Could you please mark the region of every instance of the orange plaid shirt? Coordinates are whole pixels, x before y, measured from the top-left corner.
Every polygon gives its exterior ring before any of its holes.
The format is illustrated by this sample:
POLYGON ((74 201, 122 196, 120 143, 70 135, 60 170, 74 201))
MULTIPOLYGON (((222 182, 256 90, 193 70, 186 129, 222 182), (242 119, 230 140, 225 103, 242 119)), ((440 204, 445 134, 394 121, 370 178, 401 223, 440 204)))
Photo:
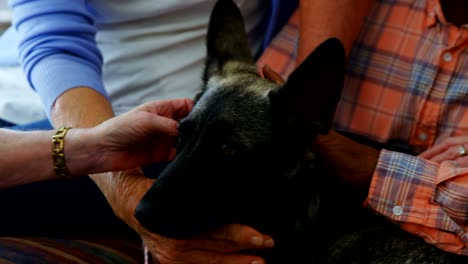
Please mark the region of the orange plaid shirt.
MULTIPOLYGON (((449 137, 468 135, 468 24, 458 28, 445 20, 439 1, 433 0, 379 0, 366 20, 361 33, 352 50, 344 90, 335 115, 335 130, 363 136, 374 141, 401 149, 407 149, 406 153, 419 153, 449 137)), ((388 149, 382 149, 373 178, 366 205, 388 218, 400 224, 406 230, 422 237, 429 243, 448 251, 468 255, 468 167, 457 165, 452 161, 445 161, 439 164, 408 154, 388 149)), ((258 66, 268 64, 285 78, 295 67, 299 20, 297 11, 258 61, 258 66)))

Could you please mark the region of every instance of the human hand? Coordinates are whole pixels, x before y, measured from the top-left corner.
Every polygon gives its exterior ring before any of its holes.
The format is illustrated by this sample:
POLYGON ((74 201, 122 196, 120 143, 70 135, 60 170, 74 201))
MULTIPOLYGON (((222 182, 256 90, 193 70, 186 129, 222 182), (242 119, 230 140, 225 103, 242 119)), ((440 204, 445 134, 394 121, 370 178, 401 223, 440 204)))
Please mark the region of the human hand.
POLYGON ((442 142, 435 145, 429 148, 425 151, 420 154, 419 157, 439 163, 443 161, 449 160, 456 161, 459 166, 464 164, 468 166, 468 162, 467 151, 464 146, 468 146, 468 136, 460 136, 458 137, 450 137, 446 139, 442 142))
POLYGON ((243 263, 247 264, 254 263, 265 263, 261 257, 249 255, 239 252, 245 250, 257 250, 273 247, 273 242, 270 237, 263 235, 249 227, 240 225, 228 225, 217 230, 188 239, 170 239, 150 232, 141 225, 134 216, 134 212, 139 202, 154 181, 150 179, 145 178, 139 169, 95 175, 92 178, 97 182, 117 216, 123 220, 139 234, 154 258, 156 258, 160 264, 182 264, 190 263, 199 264, 211 263, 216 264, 243 263))
POLYGON ((262 257, 250 255, 241 251, 265 250, 274 247, 273 240, 269 237, 261 234, 255 230, 247 226, 236 224, 230 224, 211 232, 188 239, 171 239, 152 233, 147 233, 142 235, 143 240, 146 247, 152 254, 152 258, 157 260, 157 263, 165 264, 188 263, 192 263, 235 264, 240 263, 251 264, 261 264, 266 262, 262 257))
MULTIPOLYGON (((330 131, 327 135, 318 135, 316 142, 316 150, 319 158, 323 163, 327 172, 329 172, 347 185, 352 186, 366 196, 377 163, 380 152, 374 148, 358 143, 339 134, 334 131, 330 131)), ((267 79, 278 84, 284 84, 283 78, 266 64, 262 69, 262 75, 267 79)))
POLYGON ((66 155, 74 160, 68 164, 74 166, 68 169, 75 174, 84 173, 94 173, 130 169, 148 164, 172 159, 175 154, 175 142, 178 135, 178 120, 184 117, 191 111, 192 101, 188 99, 175 99, 149 102, 119 116, 110 119, 95 127, 88 129, 72 129, 66 137, 70 142, 79 141, 83 155, 92 155, 89 157, 77 156, 77 152, 66 155))

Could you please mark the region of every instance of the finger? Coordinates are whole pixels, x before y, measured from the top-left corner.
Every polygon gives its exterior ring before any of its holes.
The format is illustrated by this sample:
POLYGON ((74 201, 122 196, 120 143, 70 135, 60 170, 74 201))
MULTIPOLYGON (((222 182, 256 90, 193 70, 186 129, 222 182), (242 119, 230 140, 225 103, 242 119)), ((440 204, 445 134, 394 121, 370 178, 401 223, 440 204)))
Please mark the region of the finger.
POLYGON ((193 100, 186 98, 180 98, 178 99, 173 99, 159 100, 146 103, 137 108, 138 111, 145 111, 153 114, 162 116, 178 120, 186 116, 191 111, 193 104, 193 100))
POLYGON ((211 233, 211 237, 231 241, 241 244, 248 244, 258 246, 263 246, 263 242, 266 242, 266 240, 271 240, 271 236, 264 235, 253 228, 245 225, 235 224, 230 224, 221 228, 215 232, 211 233))
POLYGON ((176 99, 172 100, 172 114, 171 118, 178 120, 182 119, 190 113, 193 107, 193 100, 185 98, 180 98, 182 99, 176 99))
POLYGON ((262 69, 262 73, 264 77, 264 78, 281 85, 282 83, 283 85, 284 81, 282 77, 276 72, 267 64, 266 63, 262 69))
POLYGON ((166 256, 160 252, 156 252, 154 255, 158 261, 162 264, 196 264, 200 263, 213 264, 263 264, 265 263, 264 259, 258 256, 247 255, 241 254, 223 254, 215 252, 210 251, 196 250, 190 250, 182 253, 178 256, 166 256))
POLYGON ((171 148, 169 153, 168 156, 168 161, 172 161, 175 157, 177 153, 176 150, 175 146, 174 148, 171 148))
POLYGON ((178 126, 178 122, 170 118, 168 118, 163 116, 148 114, 147 115, 146 117, 141 119, 141 122, 145 122, 148 124, 140 124, 147 126, 149 130, 148 132, 151 134, 163 134, 169 136, 175 137, 179 135, 178 126))
POLYGON ((468 156, 463 156, 465 157, 461 157, 457 159, 456 158, 456 163, 459 168, 468 168, 468 156))
POLYGON ((240 263, 251 264, 263 264, 265 263, 264 259, 258 256, 244 255, 236 255, 233 254, 229 255, 221 255, 220 261, 216 263, 223 264, 236 264, 240 263))
POLYGON ((455 160, 461 157, 460 156, 458 149, 460 147, 456 146, 453 146, 446 149, 446 150, 441 153, 438 154, 429 159, 429 160, 433 161, 437 163, 440 163, 447 160, 455 160))
POLYGON ((213 251, 228 253, 231 252, 235 252, 243 250, 254 250, 270 248, 274 248, 274 242, 271 237, 260 233, 254 229, 245 225, 231 224, 209 233, 197 237, 190 240, 190 246, 203 245, 203 248, 213 251))
POLYGON ((436 156, 441 154, 445 152, 450 146, 448 143, 444 142, 445 143, 438 144, 431 147, 420 154, 419 153, 419 157, 426 159, 431 160, 436 156))
POLYGON ((458 148, 461 146, 463 146, 468 143, 468 137, 466 136, 461 136, 459 137, 452 137, 448 138, 442 142, 431 147, 425 151, 420 154, 419 153, 419 157, 427 159, 431 159, 437 155, 448 150, 450 148, 454 147, 458 148))

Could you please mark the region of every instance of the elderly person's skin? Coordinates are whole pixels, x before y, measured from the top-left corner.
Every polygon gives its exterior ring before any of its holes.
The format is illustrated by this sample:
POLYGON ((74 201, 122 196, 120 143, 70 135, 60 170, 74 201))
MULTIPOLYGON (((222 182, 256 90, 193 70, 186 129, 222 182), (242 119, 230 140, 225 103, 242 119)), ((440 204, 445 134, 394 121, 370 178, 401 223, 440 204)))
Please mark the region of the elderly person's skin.
MULTIPOLYGON (((254 249, 270 247, 273 243, 270 237, 261 234, 247 227, 237 226, 229 226, 222 230, 195 240, 180 241, 170 240, 151 234, 141 227, 134 217, 134 211, 140 200, 152 182, 145 177, 140 169, 133 169, 124 171, 95 174, 89 175, 102 192, 117 215, 140 234, 151 252, 161 264, 172 263, 228 263, 247 264, 257 261, 261 263, 265 262, 262 258, 238 253, 237 250, 248 249, 254 249)), ((320 43, 331 37, 337 37, 345 42, 347 52, 349 52, 351 44, 356 36, 360 23, 350 25, 346 18, 350 13, 362 17, 358 21, 363 21, 366 12, 363 5, 367 6, 370 0, 364 0, 362 5, 351 0, 341 0, 337 1, 321 0, 307 1, 301 0, 301 12, 305 12, 303 24, 308 28, 301 34, 305 36, 315 36, 312 40, 301 39, 302 59, 320 43), (328 23, 338 19, 341 23, 328 23)), ((113 116, 112 107, 106 98, 94 90, 87 87, 77 87, 63 93, 55 102, 51 110, 51 119, 55 128, 66 126, 86 128, 98 125, 113 116)))
MULTIPOLYGON (((367 194, 377 162, 379 157, 380 151, 368 146, 360 144, 332 130, 326 135, 318 135, 316 143, 316 150, 323 161, 327 170, 337 177, 337 179, 345 183, 350 187, 354 187, 356 191, 364 201, 367 194)), ((262 75, 267 79, 279 84, 285 83, 280 75, 272 70, 267 64, 262 70, 262 75)))
MULTIPOLYGON (((184 240, 170 239, 150 232, 141 226, 134 216, 134 212, 141 199, 152 184, 153 180, 146 178, 140 168, 128 169, 130 170, 93 174, 89 175, 107 199, 115 214, 124 221, 140 235, 145 245, 152 254, 161 264, 172 263, 225 263, 248 264, 253 263, 257 264, 265 263, 261 257, 243 254, 238 251, 271 248, 274 243, 270 236, 264 235, 249 227, 238 225, 229 225, 219 230, 190 239, 184 240)), ((93 90, 86 87, 79 87, 66 92, 59 97, 52 109, 52 120, 55 127, 59 127, 65 124, 76 127, 89 127, 97 125, 112 117, 113 113, 109 103, 104 97, 93 90)))
MULTIPOLYGON (((300 35, 297 60, 298 65, 319 43, 329 37, 336 37, 343 41, 347 55, 349 54, 352 46, 358 35, 365 17, 369 12, 375 0, 362 0, 358 1, 352 0, 329 1, 300 0, 300 35), (349 21, 356 21, 356 23, 349 23, 349 21), (320 10, 319 13, 313 10, 320 10), (334 14, 331 18, 330 14, 334 14)), ((319 136, 317 140, 318 152, 333 173, 346 182, 357 188, 364 197, 367 193, 379 155, 379 151, 351 140, 333 131, 325 136, 319 136)), ((460 136, 458 137, 451 137, 442 142, 436 144, 420 154, 420 157, 439 163, 446 160, 455 160, 458 166, 468 167, 468 158, 461 155, 460 148, 464 147, 468 152, 468 136, 460 136)), ((448 21, 458 26, 468 23, 466 12, 468 8, 468 2, 464 0, 441 0, 441 6, 448 21)), ((278 83, 283 83, 281 77, 267 68, 262 71, 265 77, 278 83)))
MULTIPOLYGON (((150 102, 92 128, 73 128, 69 130, 64 139, 65 144, 64 151, 67 166, 72 177, 86 174, 137 168, 143 165, 172 159, 175 154, 174 144, 178 134, 178 120, 187 115, 191 109, 192 101, 188 99, 176 99, 150 102)), ((0 178, 0 189, 22 184, 58 178, 53 168, 52 153, 52 137, 56 131, 39 131, 23 132, 4 129, 0 129, 0 170, 3 174, 0 178)))
MULTIPOLYGON (((125 114, 109 119, 97 126, 89 128, 73 128, 68 131, 64 139, 65 145, 64 150, 67 166, 72 176, 113 171, 113 173, 100 174, 100 180, 115 188, 111 191, 116 196, 106 193, 108 198, 116 199, 111 204, 119 203, 127 206, 128 210, 124 214, 128 222, 141 236, 155 257, 169 263, 210 263, 214 260, 223 258, 223 263, 262 263, 260 257, 235 254, 230 254, 241 250, 269 248, 273 247, 273 240, 249 227, 238 225, 229 225, 217 230, 186 240, 173 240, 149 232, 141 226, 133 217, 129 218, 144 193, 152 185, 153 181, 142 176, 139 166, 156 162, 171 160, 175 154, 175 141, 178 135, 178 120, 186 116, 191 111, 192 101, 188 99, 179 99, 175 100, 164 100, 147 103, 125 114)), ((0 128, 0 172, 10 172, 0 177, 0 188, 57 178, 52 165, 52 137, 56 131, 19 132, 0 128)))
MULTIPOLYGON (((462 148, 468 151, 468 136, 459 136, 455 137, 450 137, 426 150, 420 154, 420 157, 439 163, 446 160, 452 160, 456 162, 457 166, 468 167, 468 156, 464 156, 462 148)), ((468 23, 468 17, 467 13, 468 9, 468 1, 462 0, 441 0, 441 7, 446 19, 458 27, 468 23)))
POLYGON ((349 55, 353 44, 357 37, 364 21, 365 16, 369 14, 371 6, 376 0, 341 0, 335 1, 299 0, 300 30, 298 49, 297 64, 301 63, 320 43, 331 37, 335 37, 341 40, 345 48, 346 54, 349 55))
MULTIPOLYGON (((271 247, 273 243, 270 237, 263 235, 248 227, 237 225, 231 225, 208 234, 187 240, 172 240, 150 233, 139 224, 134 217, 133 213, 142 196, 151 185, 152 181, 145 178, 139 168, 131 170, 100 174, 92 174, 92 178, 106 197, 116 214, 139 233, 154 256, 161 264, 172 263, 234 263, 245 264, 255 262, 264 263, 260 257, 238 254, 239 250, 271 247)), ((301 22, 301 35, 299 45, 298 64, 319 44, 330 37, 336 37, 342 41, 348 55, 359 32, 361 25, 374 0, 341 0, 337 1, 321 0, 300 0, 301 22)), ((320 153, 336 172, 337 175, 342 175, 344 179, 354 184, 365 196, 379 155, 379 151, 352 141, 333 132, 326 136, 319 137, 318 144, 320 153), (361 157, 358 162, 353 161, 357 157, 361 157)), ((57 101, 52 110, 52 117, 55 127, 65 124, 77 127, 87 127, 96 125, 113 116, 111 106, 103 96, 86 87, 79 87, 63 94, 57 101)), ((442 148, 437 151, 441 153, 451 148, 442 148)))

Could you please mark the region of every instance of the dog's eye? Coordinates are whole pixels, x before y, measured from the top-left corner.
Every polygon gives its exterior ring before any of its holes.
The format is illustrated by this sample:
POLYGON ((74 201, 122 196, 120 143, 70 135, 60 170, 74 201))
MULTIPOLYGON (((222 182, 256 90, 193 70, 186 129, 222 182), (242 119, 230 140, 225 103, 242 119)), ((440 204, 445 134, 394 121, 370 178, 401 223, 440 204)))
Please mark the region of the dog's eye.
POLYGON ((222 152, 224 156, 229 157, 234 155, 235 154, 235 150, 232 146, 225 144, 224 143, 221 147, 222 152))

